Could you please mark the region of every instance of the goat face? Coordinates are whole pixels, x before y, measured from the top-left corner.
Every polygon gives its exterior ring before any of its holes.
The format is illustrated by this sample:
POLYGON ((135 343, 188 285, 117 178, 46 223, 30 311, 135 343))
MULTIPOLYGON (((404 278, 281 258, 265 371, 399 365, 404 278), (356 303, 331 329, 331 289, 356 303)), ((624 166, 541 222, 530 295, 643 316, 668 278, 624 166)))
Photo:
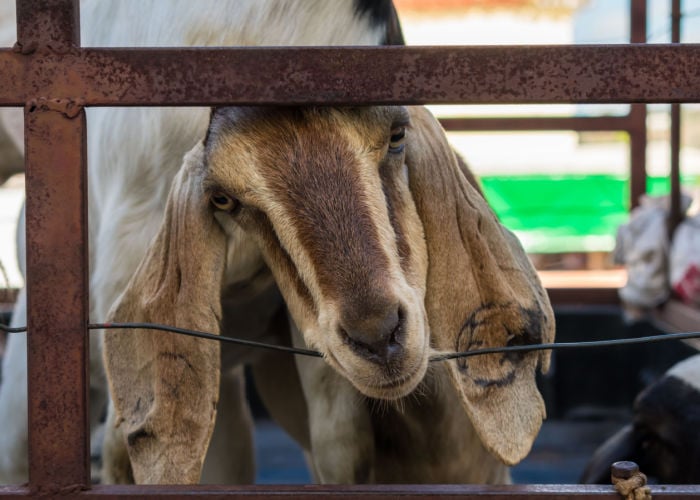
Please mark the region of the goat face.
POLYGON ((206 190, 219 213, 217 218, 231 235, 237 228, 255 241, 280 286, 292 316, 308 346, 323 352, 325 359, 367 396, 385 399, 399 398, 411 392, 426 374, 429 349, 429 336, 424 304, 427 264, 427 254, 422 228, 409 188, 408 171, 404 161, 404 142, 410 134, 408 111, 402 107, 343 108, 226 108, 215 111, 206 143, 206 190))

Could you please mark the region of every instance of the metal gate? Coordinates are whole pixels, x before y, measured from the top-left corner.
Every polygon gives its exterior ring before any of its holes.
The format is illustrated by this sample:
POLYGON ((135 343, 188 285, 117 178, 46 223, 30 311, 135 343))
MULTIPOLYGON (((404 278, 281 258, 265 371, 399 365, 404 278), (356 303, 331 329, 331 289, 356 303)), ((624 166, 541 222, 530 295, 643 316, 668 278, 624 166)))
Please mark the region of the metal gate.
MULTIPOLYGON (((175 106, 283 104, 564 103, 632 103, 639 114, 639 103, 700 102, 700 45, 672 45, 461 47, 165 49, 107 49, 79 47, 79 0, 17 0, 18 43, 11 49, 0 49, 0 106, 24 106, 27 191, 29 414, 29 485, 0 487, 0 496, 61 495, 102 498, 132 495, 177 498, 194 494, 218 497, 234 495, 244 498, 266 496, 420 497, 481 495, 491 498, 618 498, 611 487, 564 485, 540 486, 310 486, 294 487, 260 486, 234 487, 190 486, 90 486, 87 404, 88 310, 85 106, 175 106)), ((654 495, 665 499, 700 495, 700 489, 690 486, 654 486, 654 495)), ((643 193, 642 178, 636 177, 631 190, 643 193)), ((634 2, 634 10, 644 15, 644 2, 634 2)))

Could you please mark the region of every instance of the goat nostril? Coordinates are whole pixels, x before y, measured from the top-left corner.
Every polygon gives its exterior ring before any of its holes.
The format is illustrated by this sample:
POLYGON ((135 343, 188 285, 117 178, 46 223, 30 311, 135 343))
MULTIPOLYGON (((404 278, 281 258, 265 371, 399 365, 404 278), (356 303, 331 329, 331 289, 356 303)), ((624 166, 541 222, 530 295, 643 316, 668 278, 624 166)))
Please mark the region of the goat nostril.
POLYGON ((403 307, 399 305, 397 312, 397 320, 394 328, 391 333, 390 339, 390 343, 395 344, 403 344, 405 335, 405 330, 404 326, 405 320, 405 313, 403 307))
POLYGON ((404 320, 405 314, 401 306, 394 308, 388 313, 370 318, 365 318, 361 321, 352 323, 346 322, 339 330, 343 342, 347 345, 358 355, 374 362, 381 363, 387 363, 393 361, 403 353, 403 344, 405 335, 404 320))

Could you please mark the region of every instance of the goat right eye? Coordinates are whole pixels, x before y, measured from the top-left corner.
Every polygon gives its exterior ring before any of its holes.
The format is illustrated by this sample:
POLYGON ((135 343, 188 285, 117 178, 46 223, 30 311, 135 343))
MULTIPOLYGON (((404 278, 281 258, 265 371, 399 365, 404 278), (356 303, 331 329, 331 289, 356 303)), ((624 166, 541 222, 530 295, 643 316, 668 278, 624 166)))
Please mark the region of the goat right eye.
POLYGON ((405 144, 404 142, 406 130, 405 126, 395 127, 391 132, 388 150, 392 153, 400 153, 404 150, 405 144))
POLYGON ((218 209, 224 211, 230 212, 234 210, 238 205, 238 201, 235 199, 220 191, 216 191, 211 194, 210 199, 212 204, 218 209))

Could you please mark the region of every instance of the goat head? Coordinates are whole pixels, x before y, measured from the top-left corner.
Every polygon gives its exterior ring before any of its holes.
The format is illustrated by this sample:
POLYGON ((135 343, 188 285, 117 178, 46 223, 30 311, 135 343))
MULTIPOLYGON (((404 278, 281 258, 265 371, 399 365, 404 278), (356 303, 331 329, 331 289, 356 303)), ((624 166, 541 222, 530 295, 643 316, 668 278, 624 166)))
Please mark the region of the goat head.
MULTIPOLYGON (((214 110, 206 139, 190 153, 172 191, 166 222, 122 300, 138 306, 117 307, 114 320, 132 319, 150 308, 158 309, 158 317, 180 326, 205 325, 215 330, 219 312, 217 302, 226 264, 226 275, 237 275, 235 253, 224 263, 226 241, 256 247, 274 276, 294 322, 308 346, 321 352, 328 363, 366 397, 390 400, 408 396, 426 377, 431 353, 552 341, 555 321, 546 295, 518 240, 500 224, 478 191, 469 182, 437 121, 423 108, 385 107, 339 108, 278 108, 237 107, 214 110)), ((545 352, 499 355, 493 354, 446 362, 464 407, 485 447, 506 464, 516 463, 527 454, 544 417, 544 404, 535 384, 536 368, 548 369, 549 356, 545 352)), ((106 361, 118 414, 129 422, 139 413, 120 393, 132 393, 133 378, 122 379, 116 359, 124 353, 110 349, 136 340, 120 334, 106 334, 106 361)), ((186 397, 177 404, 191 407, 188 417, 196 420, 197 409, 186 397)), ((195 367, 187 366, 201 377, 214 361, 195 367)), ((199 341, 182 341, 183 349, 199 345, 199 341)), ((209 425, 211 406, 199 420, 209 425)), ((196 399, 204 404, 204 390, 198 387, 196 399)))

